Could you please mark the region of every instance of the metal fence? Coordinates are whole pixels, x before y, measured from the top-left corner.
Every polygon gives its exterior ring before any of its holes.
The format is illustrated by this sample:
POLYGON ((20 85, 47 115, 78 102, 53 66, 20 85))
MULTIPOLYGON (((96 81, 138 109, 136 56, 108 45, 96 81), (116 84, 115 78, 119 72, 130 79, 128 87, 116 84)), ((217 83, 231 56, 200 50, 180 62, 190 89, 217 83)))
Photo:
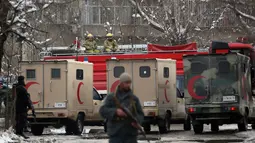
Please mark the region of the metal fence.
POLYGON ((14 87, 11 89, 0 89, 0 100, 1 104, 0 109, 0 128, 5 129, 9 129, 10 127, 15 125, 15 110, 14 106, 16 94, 16 88, 14 87))

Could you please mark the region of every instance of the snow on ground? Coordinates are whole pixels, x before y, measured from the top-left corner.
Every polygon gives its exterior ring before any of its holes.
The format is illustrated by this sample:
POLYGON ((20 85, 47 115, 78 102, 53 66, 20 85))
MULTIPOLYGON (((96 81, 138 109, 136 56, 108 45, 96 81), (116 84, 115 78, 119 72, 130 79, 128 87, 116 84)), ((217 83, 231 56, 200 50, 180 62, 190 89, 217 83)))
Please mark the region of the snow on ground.
POLYGON ((20 137, 15 134, 14 135, 14 130, 12 128, 8 129, 8 130, 4 132, 3 131, 1 132, 0 130, 0 143, 4 143, 17 142, 21 142, 25 139, 21 137, 20 137))
MULTIPOLYGON (((237 142, 243 142, 239 140, 245 140, 245 143, 251 143, 255 141, 255 131, 250 129, 246 132, 238 132, 237 124, 233 124, 227 125, 220 126, 220 130, 219 133, 212 133, 210 130, 210 126, 206 125, 204 127, 204 133, 200 135, 195 135, 193 131, 183 131, 183 125, 171 125, 171 130, 168 134, 158 135, 158 129, 156 126, 152 126, 152 132, 146 135, 149 138, 162 138, 157 141, 153 140, 149 142, 154 143, 172 142, 177 143, 187 143, 210 142, 218 142, 214 140, 222 140, 228 142, 227 140, 231 140, 237 142)), ((0 132, 0 143, 15 142, 23 142, 46 143, 44 142, 51 143, 99 143, 97 142, 104 143, 108 143, 107 135, 103 133, 103 127, 95 126, 90 126, 85 128, 82 136, 77 136, 65 135, 65 128, 63 127, 59 129, 47 128, 44 130, 44 134, 41 136, 34 136, 30 133, 26 133, 31 139, 25 140, 20 137, 16 136, 11 128, 4 132, 0 132)), ((145 143, 148 141, 143 141, 139 140, 138 143, 145 143)))

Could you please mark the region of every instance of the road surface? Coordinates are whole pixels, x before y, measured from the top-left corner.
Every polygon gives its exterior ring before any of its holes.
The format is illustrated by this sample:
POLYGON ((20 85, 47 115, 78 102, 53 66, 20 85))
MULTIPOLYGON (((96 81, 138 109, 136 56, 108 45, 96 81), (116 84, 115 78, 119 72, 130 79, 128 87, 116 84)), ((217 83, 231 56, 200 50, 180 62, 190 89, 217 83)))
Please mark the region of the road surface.
MULTIPOLYGON (((225 125, 220 127, 220 131, 217 133, 212 133, 210 130, 210 126, 204 126, 204 133, 200 135, 195 135, 193 131, 183 131, 183 125, 172 125, 171 128, 172 130, 168 133, 160 136, 157 130, 157 127, 152 127, 152 132, 146 135, 151 141, 151 143, 162 143, 166 142, 167 143, 171 142, 176 143, 228 143, 230 142, 235 143, 248 142, 250 143, 255 142, 255 132, 249 126, 249 130, 245 132, 238 132, 237 125, 225 125)), ((48 128, 44 130, 44 135, 40 136, 34 136, 29 133, 30 139, 25 142, 43 143, 47 142, 48 143, 108 143, 107 139, 107 135, 103 131, 103 127, 87 127, 84 131, 82 136, 66 136, 65 133, 64 128, 58 129, 50 129, 48 128)), ((147 143, 142 136, 139 136, 139 143, 147 143)))

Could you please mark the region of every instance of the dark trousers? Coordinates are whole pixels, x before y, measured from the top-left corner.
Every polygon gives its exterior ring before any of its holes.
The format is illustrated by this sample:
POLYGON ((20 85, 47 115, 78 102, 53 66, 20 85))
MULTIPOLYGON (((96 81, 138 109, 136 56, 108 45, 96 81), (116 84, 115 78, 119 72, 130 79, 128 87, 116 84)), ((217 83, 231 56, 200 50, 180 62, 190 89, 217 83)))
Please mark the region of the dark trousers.
POLYGON ((27 123, 27 113, 16 113, 16 124, 15 128, 16 130, 16 134, 23 134, 23 131, 27 123))
POLYGON ((137 136, 117 136, 115 137, 110 137, 109 139, 109 143, 138 143, 137 140, 137 136))

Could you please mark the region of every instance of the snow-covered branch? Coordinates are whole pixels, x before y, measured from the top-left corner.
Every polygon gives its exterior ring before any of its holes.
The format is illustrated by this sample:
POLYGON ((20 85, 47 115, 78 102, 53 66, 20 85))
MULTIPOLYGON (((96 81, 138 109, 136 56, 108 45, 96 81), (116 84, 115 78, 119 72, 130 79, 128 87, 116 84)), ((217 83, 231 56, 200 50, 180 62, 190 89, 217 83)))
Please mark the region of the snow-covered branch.
POLYGON ((132 5, 136 7, 140 15, 143 15, 141 16, 145 17, 149 24, 150 25, 154 28, 162 32, 164 32, 164 29, 162 25, 161 25, 155 21, 144 12, 141 7, 138 1, 136 0, 129 0, 129 1, 132 5))
POLYGON ((239 10, 235 7, 234 6, 229 4, 228 7, 232 9, 232 11, 233 9, 236 14, 248 19, 251 20, 255 21, 255 16, 250 15, 243 12, 239 10))

